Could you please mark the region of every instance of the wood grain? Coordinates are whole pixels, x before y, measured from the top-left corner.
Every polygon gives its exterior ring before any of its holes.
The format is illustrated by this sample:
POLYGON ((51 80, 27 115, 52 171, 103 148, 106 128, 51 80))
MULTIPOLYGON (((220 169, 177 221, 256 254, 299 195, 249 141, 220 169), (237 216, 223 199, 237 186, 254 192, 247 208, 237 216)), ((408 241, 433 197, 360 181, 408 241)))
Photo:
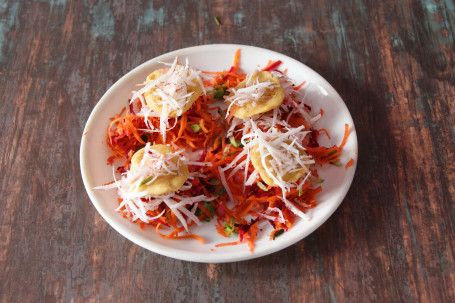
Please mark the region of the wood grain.
POLYGON ((452 0, 388 1, 335 0, 283 1, 157 1, 151 2, 86 0, 19 1, 5 0, 0 2, 0 87, 3 99, 0 105, 0 222, 0 301, 4 302, 141 301, 170 302, 455 302, 455 200, 455 102, 455 4, 452 0), (340 208, 322 227, 302 241, 280 252, 254 260, 229 264, 197 264, 170 259, 147 251, 133 244, 109 227, 92 206, 82 184, 79 168, 79 144, 85 122, 97 101, 110 86, 125 73, 146 60, 175 49, 209 43, 236 43, 260 46, 286 54, 310 66, 330 82, 344 99, 355 121, 359 142, 359 161, 353 185, 340 208), (221 20, 222 26, 215 25, 214 15, 221 20))

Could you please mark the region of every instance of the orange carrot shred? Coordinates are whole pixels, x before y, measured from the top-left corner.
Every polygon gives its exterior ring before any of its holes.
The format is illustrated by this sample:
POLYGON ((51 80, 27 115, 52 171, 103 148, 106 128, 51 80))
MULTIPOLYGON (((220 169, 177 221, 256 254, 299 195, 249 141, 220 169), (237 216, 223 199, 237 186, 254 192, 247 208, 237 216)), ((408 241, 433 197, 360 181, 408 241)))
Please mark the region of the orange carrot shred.
POLYGON ((354 159, 351 158, 348 162, 345 167, 346 169, 353 165, 354 163, 354 159))
POLYGON ((240 241, 235 241, 237 242, 231 242, 216 244, 215 247, 221 247, 228 246, 237 245, 241 243, 240 241))
POLYGON ((294 90, 299 90, 306 82, 307 81, 303 81, 302 83, 295 87, 294 86, 294 90))
POLYGON ((237 49, 235 53, 233 66, 234 68, 235 71, 238 68, 240 59, 240 49, 237 49))

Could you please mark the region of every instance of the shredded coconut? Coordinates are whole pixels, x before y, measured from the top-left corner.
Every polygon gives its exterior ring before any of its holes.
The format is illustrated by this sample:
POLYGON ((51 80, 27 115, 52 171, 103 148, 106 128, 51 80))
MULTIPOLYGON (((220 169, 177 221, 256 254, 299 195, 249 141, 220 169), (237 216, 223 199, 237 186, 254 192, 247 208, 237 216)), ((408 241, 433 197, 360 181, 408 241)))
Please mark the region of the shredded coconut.
POLYGON ((152 132, 156 131, 147 118, 160 116, 160 126, 159 131, 165 141, 166 136, 166 132, 175 127, 176 123, 170 129, 169 120, 170 113, 175 111, 179 117, 182 114, 185 107, 190 100, 194 92, 188 91, 188 86, 195 86, 195 80, 199 84, 205 94, 206 92, 200 74, 201 72, 189 67, 188 58, 185 65, 177 65, 177 56, 174 61, 170 66, 168 70, 160 76, 146 84, 138 91, 133 92, 131 103, 139 98, 143 106, 140 115, 144 117, 145 124, 152 132), (153 89, 152 94, 160 98, 156 98, 157 104, 161 106, 161 114, 154 113, 147 105, 144 99, 143 94, 153 89))
POLYGON ((253 74, 257 73, 257 71, 252 72, 254 73, 248 75, 245 80, 245 87, 237 89, 233 88, 227 90, 234 95, 225 98, 225 101, 230 102, 230 104, 227 110, 227 115, 233 105, 241 107, 246 104, 250 103, 254 106, 256 106, 260 99, 264 97, 267 92, 276 88, 277 86, 275 83, 269 80, 260 83, 258 77, 255 81, 251 78, 253 74))
MULTIPOLYGON (((201 223, 195 214, 186 208, 187 205, 196 205, 200 202, 211 201, 215 199, 201 195, 194 197, 187 197, 184 192, 192 188, 192 183, 188 181, 178 190, 164 195, 149 195, 147 191, 139 191, 141 185, 153 183, 159 176, 174 175, 179 173, 179 160, 176 164, 171 160, 177 156, 184 163, 190 165, 208 165, 204 162, 186 161, 185 157, 181 156, 184 150, 180 150, 175 152, 164 155, 150 148, 150 142, 144 148, 144 155, 138 166, 122 174, 121 179, 117 180, 113 170, 114 179, 114 183, 107 185, 95 187, 95 189, 107 190, 117 188, 118 194, 122 201, 116 210, 125 213, 133 222, 139 220, 143 222, 148 223, 161 217, 165 213, 164 209, 159 215, 153 217, 147 214, 148 211, 155 211, 162 203, 166 204, 179 220, 184 227, 188 232, 188 227, 187 223, 193 221, 200 226, 201 223), (187 220, 182 216, 186 214, 187 220)), ((189 180, 199 177, 205 177, 201 174, 196 172, 190 174, 189 180)))

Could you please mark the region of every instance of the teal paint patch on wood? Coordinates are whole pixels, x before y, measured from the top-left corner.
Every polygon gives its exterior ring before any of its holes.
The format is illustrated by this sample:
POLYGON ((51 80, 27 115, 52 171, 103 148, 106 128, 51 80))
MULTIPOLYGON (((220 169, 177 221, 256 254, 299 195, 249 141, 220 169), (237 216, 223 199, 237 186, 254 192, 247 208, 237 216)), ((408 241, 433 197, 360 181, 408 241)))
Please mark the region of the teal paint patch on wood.
POLYGON ((143 19, 143 25, 150 26, 156 23, 160 26, 164 26, 165 14, 164 7, 159 7, 161 8, 155 9, 153 6, 153 2, 151 2, 145 12, 142 21, 143 19))
POLYGON ((236 12, 233 17, 234 24, 237 26, 242 26, 244 21, 245 15, 241 12, 236 12))
POLYGON ((455 19, 455 4, 450 0, 442 0, 444 4, 445 8, 450 14, 453 20, 454 17, 455 19))
POLYGON ((454 36, 455 26, 455 5, 452 1, 448 0, 443 0, 444 5, 444 9, 442 11, 443 17, 444 15, 444 20, 443 22, 445 25, 448 32, 448 37, 449 35, 450 39, 449 43, 453 43, 455 40, 454 36))
POLYGON ((395 49, 402 50, 404 49, 404 44, 399 34, 398 33, 395 35, 391 36, 392 47, 395 49))
POLYGON ((427 11, 434 14, 435 13, 437 13, 438 7, 433 1, 425 1, 425 3, 424 4, 427 11))
POLYGON ((157 24, 158 25, 163 27, 166 13, 163 6, 157 9, 156 10, 153 6, 153 2, 151 2, 144 12, 144 16, 139 16, 137 20, 137 24, 136 28, 137 32, 142 32, 146 30, 152 26, 157 24))
POLYGON ((7 36, 8 32, 10 32, 13 26, 19 27, 19 13, 21 8, 19 2, 13 2, 8 8, 8 3, 2 2, 0 5, 0 62, 6 62, 6 54, 8 51, 7 49, 11 47, 13 42, 8 39, 7 36))
POLYGON ((330 286, 331 285, 327 285, 330 295, 331 301, 333 303, 337 303, 337 301, 333 292, 330 286))
POLYGON ((428 15, 427 19, 427 23, 429 27, 429 37, 435 45, 449 45, 453 44, 454 40, 454 34, 453 34, 455 15, 455 8, 453 4, 449 1, 445 1, 438 3, 431 0, 426 0, 422 5, 426 10, 428 15), (445 16, 441 21, 441 15, 445 16))
POLYGON ((418 246, 417 238, 416 238, 414 226, 409 208, 407 201, 407 199, 405 193, 403 192, 402 194, 406 219, 409 225, 409 230, 411 235, 411 239, 413 246, 413 251, 419 264, 421 276, 422 277, 426 280, 426 275, 424 271, 423 272, 423 267, 420 260, 421 260, 421 254, 420 249, 418 246))
POLYGON ((108 2, 99 1, 94 7, 90 9, 90 13, 92 21, 91 31, 94 38, 98 38, 98 37, 106 39, 110 41, 114 38, 114 31, 115 21, 113 13, 110 7, 108 2))
POLYGON ((357 70, 357 66, 358 62, 355 57, 352 51, 349 47, 345 29, 342 19, 338 11, 334 11, 332 15, 332 21, 337 33, 337 37, 336 39, 337 43, 337 47, 331 49, 332 53, 334 50, 336 53, 336 57, 338 62, 342 62, 343 58, 342 57, 343 49, 345 53, 350 73, 352 78, 358 79, 359 77, 357 70))
POLYGON ((224 301, 224 299, 223 301, 220 295, 219 285, 217 284, 214 285, 213 295, 211 301, 212 303, 216 303, 224 301))
POLYGON ((284 37, 283 42, 284 43, 288 41, 291 42, 295 52, 299 53, 303 43, 304 44, 309 45, 313 41, 317 40, 317 35, 316 31, 309 31, 307 30, 303 27, 295 27, 293 28, 289 28, 284 30, 283 37, 284 37))
POLYGON ((53 9, 55 7, 63 8, 67 6, 68 1, 66 0, 34 0, 34 2, 42 3, 46 3, 50 5, 51 9, 53 9))
POLYGON ((447 122, 448 125, 451 133, 452 141, 455 142, 455 129, 454 129, 452 121, 451 121, 449 116, 446 116, 447 122))
POLYGON ((141 258, 140 263, 140 268, 141 272, 144 272, 145 268, 146 270, 147 261, 149 257, 149 252, 145 250, 144 251, 143 249, 141 258))

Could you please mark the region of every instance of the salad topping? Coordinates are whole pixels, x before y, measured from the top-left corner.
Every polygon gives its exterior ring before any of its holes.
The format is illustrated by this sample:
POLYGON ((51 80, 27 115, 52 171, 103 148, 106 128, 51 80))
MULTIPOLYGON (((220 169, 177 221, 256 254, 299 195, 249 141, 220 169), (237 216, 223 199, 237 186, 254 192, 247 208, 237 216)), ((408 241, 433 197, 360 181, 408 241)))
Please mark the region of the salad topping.
POLYGON ((232 111, 234 116, 240 119, 244 119, 254 115, 266 112, 278 106, 283 102, 284 96, 284 91, 278 78, 271 73, 266 71, 256 71, 251 74, 247 75, 246 79, 240 83, 234 88, 229 89, 230 94, 225 99, 228 104, 228 114, 232 111))
MULTIPOLYGON (((248 75, 239 72, 240 50, 237 50, 231 70, 220 72, 203 72, 207 80, 202 80, 200 71, 190 68, 187 60, 185 66, 179 65, 176 58, 168 70, 158 69, 148 76, 144 88, 134 93, 129 105, 130 110, 113 118, 107 133, 107 144, 113 154, 107 161, 112 165, 115 159, 122 159, 125 163, 114 171, 114 182, 95 189, 117 189, 119 197, 118 210, 133 221, 153 225, 160 236, 175 239, 192 237, 204 243, 202 238, 189 232, 191 226, 216 218, 216 231, 226 237, 237 235, 238 241, 216 244, 217 247, 247 243, 253 253, 260 224, 265 221, 272 225, 271 241, 290 229, 297 217, 309 219, 305 211, 317 205, 316 195, 322 190, 317 170, 313 165, 339 164, 340 154, 349 134, 349 126, 345 125, 344 139, 339 146, 325 147, 318 144, 320 132, 330 137, 326 129, 315 129, 314 125, 324 114, 323 110, 315 111, 305 101, 305 92, 311 87, 303 83, 297 86, 283 71, 277 70, 282 61, 270 62, 260 71, 255 71, 248 75), (228 108, 225 112, 218 107, 210 107, 217 99, 224 99, 228 108), (167 234, 162 233, 163 228, 169 230, 167 234), (120 179, 116 180, 116 173, 120 174, 120 179), (180 235, 185 230, 189 233, 180 235)), ((345 167, 352 165, 351 160, 345 167)))

